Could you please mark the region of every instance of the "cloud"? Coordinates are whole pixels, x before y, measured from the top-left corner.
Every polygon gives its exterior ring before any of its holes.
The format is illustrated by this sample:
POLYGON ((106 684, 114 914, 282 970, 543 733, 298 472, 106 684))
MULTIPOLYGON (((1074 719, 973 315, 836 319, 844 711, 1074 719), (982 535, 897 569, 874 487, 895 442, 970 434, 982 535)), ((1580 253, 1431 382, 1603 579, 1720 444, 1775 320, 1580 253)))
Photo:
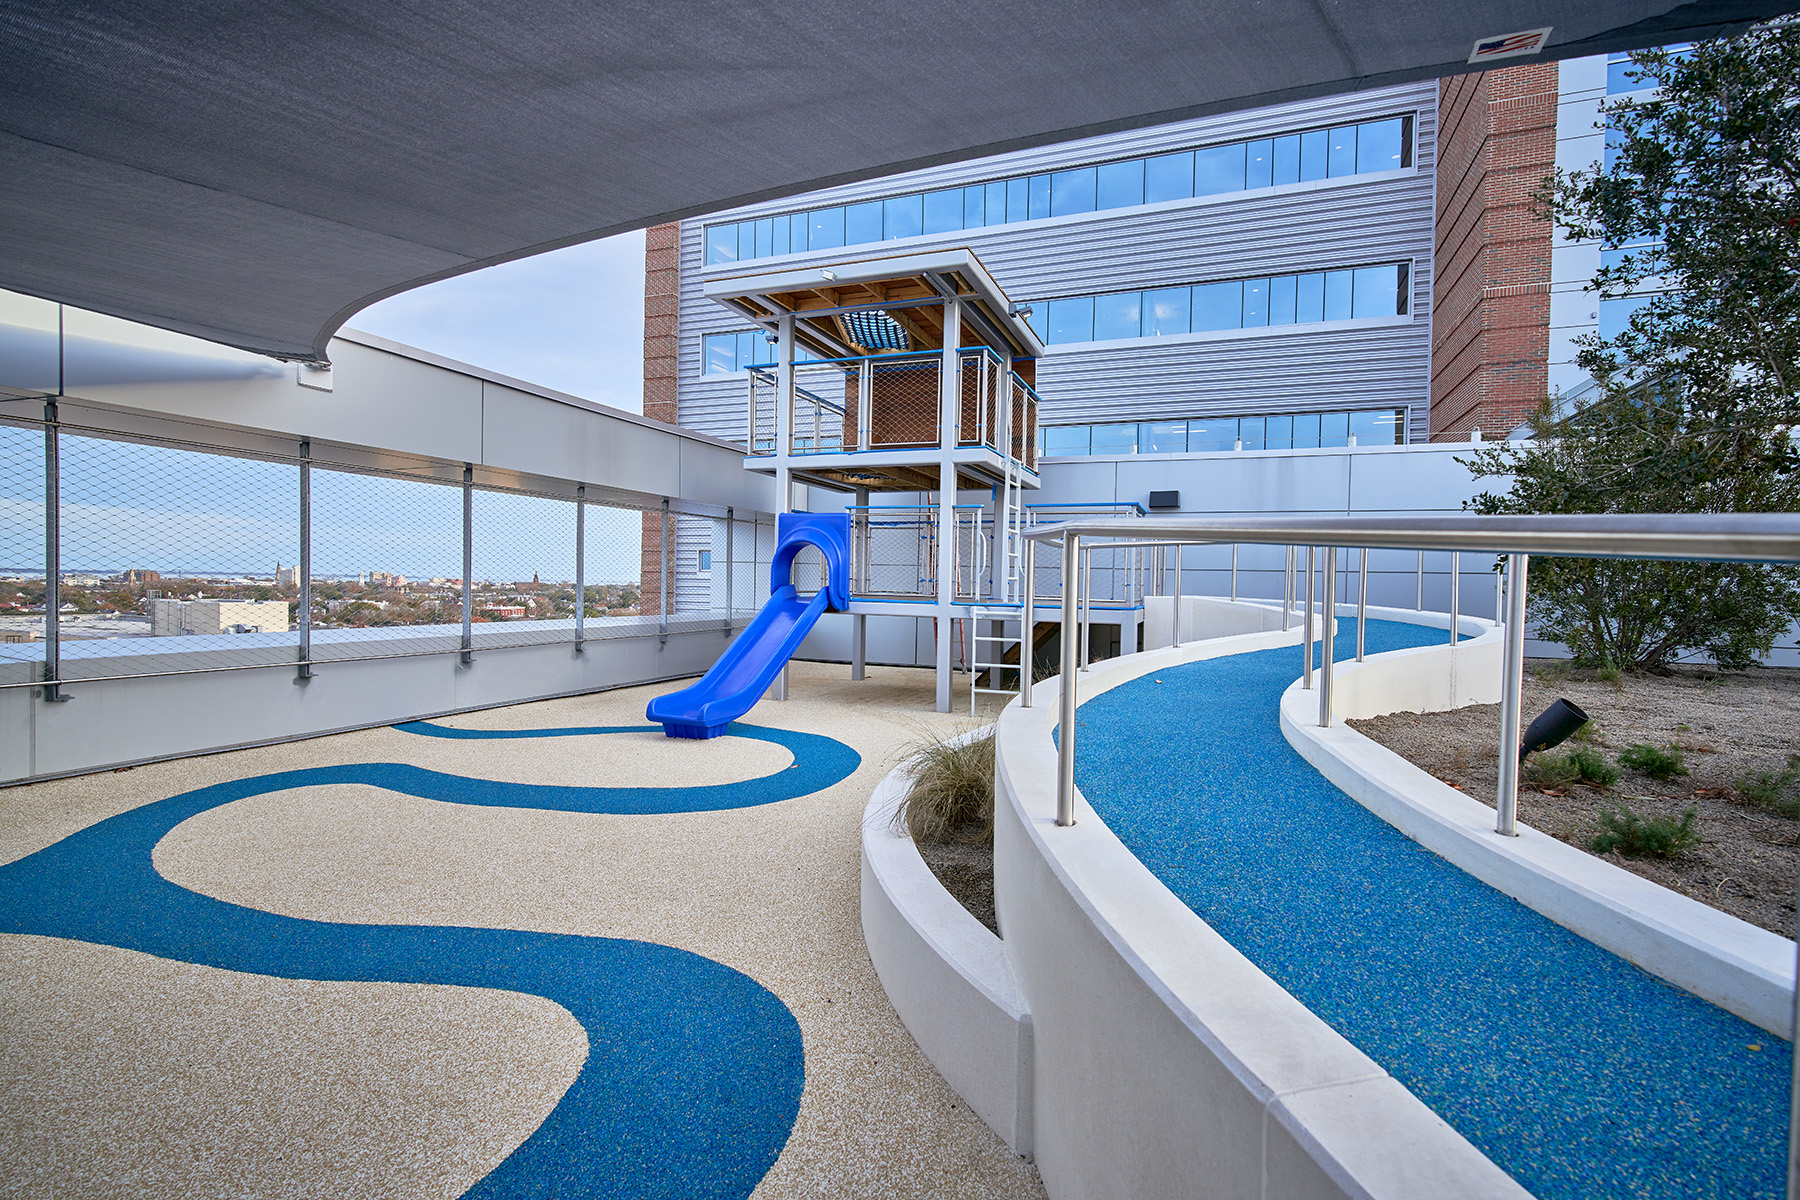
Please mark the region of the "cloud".
POLYGON ((634 412, 641 412, 644 234, 636 232, 551 252, 420 287, 369 306, 349 320, 353 328, 535 383, 634 412))

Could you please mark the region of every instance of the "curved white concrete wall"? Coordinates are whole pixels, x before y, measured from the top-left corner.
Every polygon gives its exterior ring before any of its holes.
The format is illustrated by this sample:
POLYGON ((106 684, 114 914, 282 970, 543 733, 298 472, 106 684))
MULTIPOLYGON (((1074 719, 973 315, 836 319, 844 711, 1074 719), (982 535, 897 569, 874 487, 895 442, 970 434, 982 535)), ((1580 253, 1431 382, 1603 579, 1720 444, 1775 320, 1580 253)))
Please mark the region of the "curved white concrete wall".
MULTIPOLYGON (((1074 827, 1054 826, 1056 752, 1051 738, 1059 687, 1054 681, 1035 688, 1033 709, 1011 704, 998 721, 996 879, 1005 953, 1033 1022, 1034 1143, 1036 1163, 1051 1195, 1061 1200, 1150 1196, 1438 1198, 1523 1197, 1528 1194, 1379 1067, 1250 963, 1147 871, 1078 796, 1074 827)), ((1250 634, 1111 660, 1080 676, 1083 699, 1165 665, 1298 641, 1298 631, 1250 634)))
MULTIPOLYGON (((1479 621, 1486 633, 1457 647, 1456 689, 1452 690, 1449 645, 1386 654, 1361 664, 1340 664, 1334 692, 1334 726, 1320 728, 1316 696, 1292 687, 1282 698, 1281 727, 1288 741, 1330 781, 1387 822, 1472 875, 1617 955, 1782 1037, 1792 1037, 1795 943, 1679 894, 1520 823, 1518 838, 1504 838, 1494 832, 1494 797, 1475 798, 1453 788, 1344 725, 1342 720, 1402 711, 1425 712, 1499 700, 1499 631, 1479 621)), ((1417 621, 1419 613, 1371 610, 1374 616, 1417 621)), ((1522 818, 1529 818, 1530 793, 1522 798, 1522 818)))
POLYGON ((1001 941, 941 886, 908 836, 895 831, 893 817, 910 783, 904 764, 881 780, 865 809, 862 837, 862 919, 865 941, 878 975, 902 1022, 947 1082, 1016 1154, 1032 1156, 1032 1022, 1006 961, 1001 941))

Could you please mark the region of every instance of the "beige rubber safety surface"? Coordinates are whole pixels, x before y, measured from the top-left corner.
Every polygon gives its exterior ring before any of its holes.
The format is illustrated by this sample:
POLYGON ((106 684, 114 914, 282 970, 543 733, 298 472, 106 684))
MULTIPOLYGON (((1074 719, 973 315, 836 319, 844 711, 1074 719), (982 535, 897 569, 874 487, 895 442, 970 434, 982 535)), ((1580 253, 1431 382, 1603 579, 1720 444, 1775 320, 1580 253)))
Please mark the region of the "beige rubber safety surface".
MULTIPOLYGON (((867 681, 849 682, 845 666, 794 664, 789 702, 761 702, 747 721, 836 737, 863 756, 858 771, 829 789, 772 805, 705 813, 623 817, 444 804, 355 783, 269 793, 208 809, 175 828, 155 849, 155 869, 172 882, 217 899, 284 915, 338 922, 479 926, 636 939, 687 949, 745 973, 778 996, 800 1022, 806 1082, 793 1132, 755 1197, 1042 1197, 1035 1170, 1012 1154, 942 1081, 894 1015, 866 954, 858 920, 860 815, 870 792, 911 741, 970 727, 969 716, 934 714, 930 671, 871 668, 867 681)), ((538 997, 480 988, 284 980, 176 963, 124 950, 40 937, 0 936, 0 1197, 455 1197, 508 1155, 555 1106, 587 1055, 586 1033, 560 1006, 538 997)), ((13 861, 110 815, 207 784, 302 767, 393 761, 471 777, 529 783, 692 786, 754 778, 786 768, 787 750, 750 739, 679 740, 653 733, 513 741, 453 741, 381 729, 0 790, 0 861, 13 861)), ((648 697, 682 685, 666 684, 461 715, 439 723, 467 728, 522 729, 640 724, 648 697)))

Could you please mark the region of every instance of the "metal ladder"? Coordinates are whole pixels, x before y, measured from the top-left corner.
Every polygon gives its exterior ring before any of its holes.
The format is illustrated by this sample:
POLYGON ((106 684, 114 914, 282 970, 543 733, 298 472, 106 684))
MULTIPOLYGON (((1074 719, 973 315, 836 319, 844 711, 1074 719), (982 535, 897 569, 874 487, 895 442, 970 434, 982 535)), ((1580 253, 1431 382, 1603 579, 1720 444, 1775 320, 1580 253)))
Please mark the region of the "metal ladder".
MULTIPOLYGON (((975 714, 978 696, 982 694, 1018 695, 1019 687, 982 686, 983 673, 996 672, 989 677, 996 684, 1005 677, 1000 672, 1030 669, 1029 656, 1020 635, 1006 633, 1008 623, 1017 620, 1017 613, 1010 608, 971 608, 971 619, 973 630, 970 642, 970 714, 975 714), (1016 645, 1020 647, 1020 664, 1006 663, 1005 658, 1008 649, 1016 645), (984 622, 999 624, 1001 632, 997 634, 983 633, 982 628, 984 622), (991 657, 984 657, 984 648, 991 648, 991 657)), ((1020 628, 1029 629, 1029 621, 1020 628)))

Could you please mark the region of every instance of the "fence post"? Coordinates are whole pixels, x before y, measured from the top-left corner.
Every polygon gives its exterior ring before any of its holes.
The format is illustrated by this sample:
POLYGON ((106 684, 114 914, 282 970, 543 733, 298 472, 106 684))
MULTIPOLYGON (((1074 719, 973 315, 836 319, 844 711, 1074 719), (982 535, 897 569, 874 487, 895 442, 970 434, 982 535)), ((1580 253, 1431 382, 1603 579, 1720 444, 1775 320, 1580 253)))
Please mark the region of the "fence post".
POLYGON ((582 646, 585 638, 585 484, 576 484, 576 537, 575 572, 575 644, 578 649, 582 646))
POLYGON ((472 622, 472 519, 473 475, 472 464, 465 463, 462 489, 462 626, 459 661, 464 666, 473 662, 472 622))
POLYGON ((1313 685, 1313 639, 1315 547, 1308 546, 1306 550, 1305 563, 1306 576, 1303 627, 1303 688, 1309 691, 1313 685))
POLYGON ((310 439, 302 439, 300 443, 299 472, 299 561, 297 569, 298 613, 298 678, 304 680, 312 678, 311 637, 312 627, 311 604, 311 462, 310 439))
POLYGON ((671 607, 669 594, 670 580, 670 520, 669 499, 663 498, 661 507, 659 618, 659 644, 666 644, 668 633, 668 620, 671 607))
POLYGON ((60 545, 59 541, 60 523, 59 430, 56 400, 48 398, 45 402, 45 587, 44 594, 45 616, 45 671, 42 698, 47 702, 63 702, 71 698, 60 693, 60 545))
POLYGON ((1365 660, 1365 639, 1368 580, 1368 569, 1369 549, 1365 547, 1360 550, 1359 568, 1356 649, 1356 661, 1361 662, 1365 660))
POLYGON ((728 506, 726 516, 725 619, 723 632, 728 638, 732 632, 735 607, 734 571, 734 531, 735 527, 734 508, 728 506))
POLYGON ((1059 704, 1058 749, 1057 826, 1074 825, 1073 805, 1077 699, 1076 688, 1078 603, 1081 593, 1078 577, 1081 549, 1079 536, 1065 532, 1063 536, 1062 558, 1061 671, 1059 704))
POLYGON ((1507 616, 1504 651, 1496 832, 1503 836, 1516 836, 1516 813, 1520 756, 1521 703, 1528 560, 1527 554, 1511 554, 1507 563, 1507 616))
POLYGON ((1458 641, 1457 625, 1460 605, 1460 551, 1452 551, 1451 559, 1449 641, 1453 647, 1458 641))
POLYGON ((1329 727, 1332 719, 1332 691, 1334 664, 1334 636, 1337 602, 1336 547, 1327 547, 1325 551, 1324 567, 1322 645, 1320 676, 1320 727, 1329 727))
POLYGON ((1022 551, 1023 583, 1020 638, 1020 707, 1032 708, 1032 690, 1034 666, 1035 632, 1034 608, 1035 604, 1035 541, 1023 539, 1022 551))

